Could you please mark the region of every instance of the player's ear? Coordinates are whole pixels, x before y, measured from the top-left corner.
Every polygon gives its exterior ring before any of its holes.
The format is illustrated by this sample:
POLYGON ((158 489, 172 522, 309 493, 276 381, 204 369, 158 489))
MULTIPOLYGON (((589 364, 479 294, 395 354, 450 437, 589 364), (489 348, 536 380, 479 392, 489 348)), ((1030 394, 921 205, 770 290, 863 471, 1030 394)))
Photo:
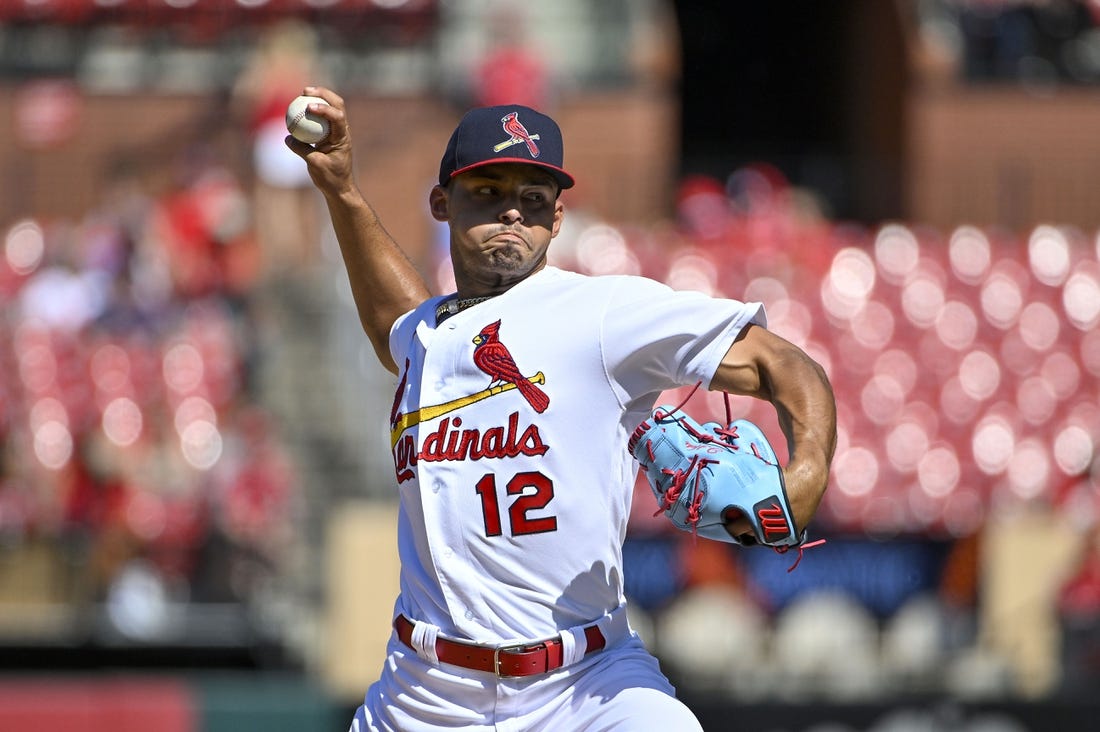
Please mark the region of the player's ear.
POLYGON ((554 216, 551 233, 551 238, 556 237, 560 231, 561 226, 564 218, 564 206, 560 199, 555 202, 555 207, 554 216))
POLYGON ((429 208, 432 216, 436 221, 444 222, 449 220, 448 199, 448 194, 446 189, 442 186, 436 184, 432 189, 429 195, 429 208))

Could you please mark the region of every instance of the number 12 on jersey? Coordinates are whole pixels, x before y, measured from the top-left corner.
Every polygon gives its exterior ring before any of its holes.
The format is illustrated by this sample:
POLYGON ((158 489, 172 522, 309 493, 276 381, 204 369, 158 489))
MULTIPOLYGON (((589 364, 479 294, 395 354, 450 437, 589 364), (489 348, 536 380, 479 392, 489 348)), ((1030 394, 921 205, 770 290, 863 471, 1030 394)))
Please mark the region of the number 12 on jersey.
MULTIPOLYGON (((507 508, 511 536, 551 532, 557 530, 557 518, 552 516, 534 518, 528 517, 528 512, 545 508, 554 497, 553 481, 540 472, 521 472, 509 479, 505 487, 507 496, 515 496, 507 508)), ((475 489, 481 501, 486 537, 502 536, 502 515, 498 498, 496 474, 490 473, 483 476, 477 483, 475 489)))

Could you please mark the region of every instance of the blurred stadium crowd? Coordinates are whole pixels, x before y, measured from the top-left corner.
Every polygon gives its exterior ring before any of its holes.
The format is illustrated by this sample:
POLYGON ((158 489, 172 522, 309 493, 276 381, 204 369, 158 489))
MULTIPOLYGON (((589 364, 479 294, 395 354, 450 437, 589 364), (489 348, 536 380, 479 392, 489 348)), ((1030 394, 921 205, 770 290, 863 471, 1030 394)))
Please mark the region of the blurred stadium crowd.
MULTIPOLYGON (((987 698, 1085 693, 1100 681, 1100 234, 1054 221, 1021 231, 965 224, 947 231, 904 220, 868 225, 830 219, 816 199, 766 163, 734 169, 726 179, 685 176, 668 220, 645 227, 610 220, 580 206, 551 250, 554 264, 590 274, 637 272, 683 288, 766 303, 771 328, 807 349, 830 373, 839 401, 840 431, 834 476, 813 532, 829 539, 789 575, 790 558, 696 541, 652 517, 653 499, 640 482, 626 552, 635 623, 682 685, 745 701, 767 698, 864 700, 917 692, 987 698), (1021 652, 1012 603, 989 599, 1005 585, 1020 599, 1039 586, 1040 656, 1021 652), (1024 553, 1051 539, 1063 539, 1056 564, 1033 556, 1026 579, 989 568, 996 548, 1016 542, 1024 553)), ((212 156, 191 152, 173 164, 174 185, 154 194, 121 171, 100 203, 74 219, 27 216, 3 223, 0 294, 0 615, 4 634, 84 641, 87 620, 133 641, 247 642, 256 635, 293 646, 293 606, 307 581, 316 517, 259 372, 271 327, 257 301, 271 302, 271 251, 263 247, 251 182, 212 156)), ((7 0, 0 21, 20 39, 45 19, 62 28, 127 7, 152 20, 154 0, 7 0)), ((948 39, 984 33, 985 3, 921 3, 924 21, 948 39)), ((733 400, 738 414, 766 425, 780 445, 774 417, 750 400, 733 400)), ((313 10, 360 11, 367 0, 295 0, 313 10)), ((725 410, 719 395, 696 394, 691 409, 718 419, 725 410)), ((283 261, 276 281, 292 289, 317 285, 283 261)), ((991 75, 987 45, 968 68, 974 80, 991 75)), ((203 0, 162 1, 165 14, 211 6, 203 0)), ((1087 34, 1071 32, 1082 82, 1087 34)), ((289 6, 291 2, 240 2, 231 12, 289 6)), ((1079 18, 1097 4, 1050 3, 1079 18)), ((203 17, 223 27, 229 3, 203 17)), ((1025 3, 1007 3, 1009 13, 1041 12, 1025 3)), ((409 3, 416 18, 435 3, 409 3)), ((447 272, 435 258, 424 270, 447 272)))
POLYGON ((18 220, 6 228, 0 282, 5 308, 0 327, 0 408, 3 448, 0 496, 0 537, 7 548, 45 543, 61 554, 67 577, 26 577, 13 588, 76 607, 99 602, 119 613, 120 628, 139 637, 162 635, 172 616, 161 611, 164 603, 248 603, 261 601, 284 570, 299 520, 293 465, 273 434, 268 413, 256 400, 250 362, 258 345, 248 300, 256 275, 257 252, 246 195, 233 175, 210 160, 188 160, 176 190, 157 198, 124 186, 80 220, 18 220), (128 592, 153 593, 146 602, 125 602, 128 592))

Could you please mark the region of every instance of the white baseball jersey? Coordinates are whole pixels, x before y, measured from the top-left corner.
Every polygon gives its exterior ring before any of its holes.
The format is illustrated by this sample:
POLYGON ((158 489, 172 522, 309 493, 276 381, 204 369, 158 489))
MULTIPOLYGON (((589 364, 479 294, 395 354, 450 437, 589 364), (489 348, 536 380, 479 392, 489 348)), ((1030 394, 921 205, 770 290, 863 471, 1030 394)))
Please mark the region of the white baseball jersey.
POLYGON ((765 324, 763 306, 673 290, 652 280, 627 276, 590 277, 547 267, 500 295, 436 323, 435 310, 443 298, 433 298, 397 321, 389 342, 400 378, 391 416, 391 442, 400 497, 399 544, 402 577, 395 612, 437 626, 444 635, 488 644, 543 639, 610 613, 624 604, 622 554, 636 470, 625 443, 663 390, 700 381, 707 385, 733 340, 750 323, 765 324))

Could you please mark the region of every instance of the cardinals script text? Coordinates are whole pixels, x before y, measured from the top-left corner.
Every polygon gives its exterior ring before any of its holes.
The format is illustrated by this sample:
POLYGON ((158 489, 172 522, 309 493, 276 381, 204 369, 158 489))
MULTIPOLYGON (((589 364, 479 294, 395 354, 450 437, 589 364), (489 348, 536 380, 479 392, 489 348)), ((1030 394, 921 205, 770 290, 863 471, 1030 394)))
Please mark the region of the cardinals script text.
POLYGON ((400 439, 394 449, 394 458, 398 484, 414 478, 413 468, 419 460, 431 461, 455 461, 510 458, 521 456, 542 456, 550 447, 543 442, 537 425, 531 424, 520 431, 519 412, 514 412, 509 415, 506 426, 491 427, 483 430, 475 428, 462 429, 462 419, 458 417, 442 419, 437 429, 427 435, 424 439, 422 447, 417 451, 415 436, 407 434, 400 439))

